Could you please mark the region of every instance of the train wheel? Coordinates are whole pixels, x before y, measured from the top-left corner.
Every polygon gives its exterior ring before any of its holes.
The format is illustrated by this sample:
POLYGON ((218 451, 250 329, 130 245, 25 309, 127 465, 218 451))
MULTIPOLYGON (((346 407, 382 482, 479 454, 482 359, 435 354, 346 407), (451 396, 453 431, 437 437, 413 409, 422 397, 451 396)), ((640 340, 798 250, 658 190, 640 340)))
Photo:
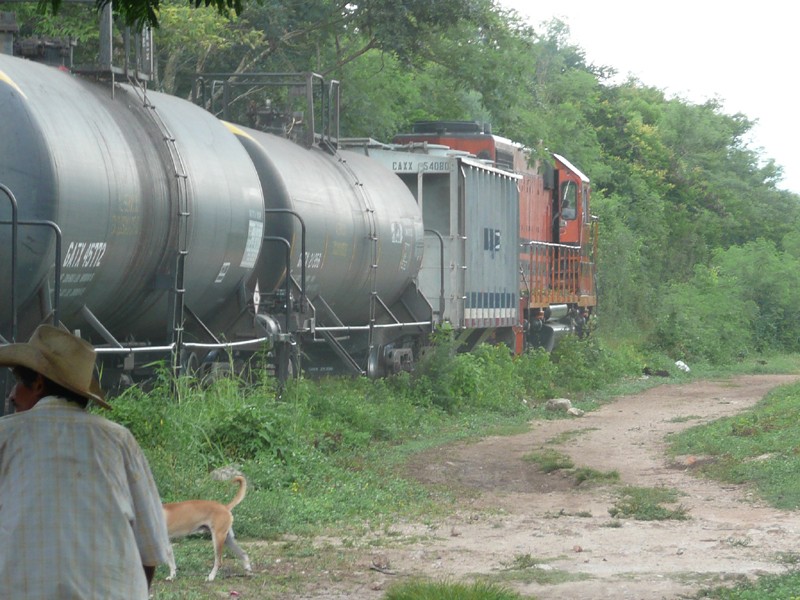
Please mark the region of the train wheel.
POLYGON ((382 359, 383 347, 375 347, 369 354, 367 364, 367 376, 371 379, 376 379, 385 376, 385 368, 382 359))

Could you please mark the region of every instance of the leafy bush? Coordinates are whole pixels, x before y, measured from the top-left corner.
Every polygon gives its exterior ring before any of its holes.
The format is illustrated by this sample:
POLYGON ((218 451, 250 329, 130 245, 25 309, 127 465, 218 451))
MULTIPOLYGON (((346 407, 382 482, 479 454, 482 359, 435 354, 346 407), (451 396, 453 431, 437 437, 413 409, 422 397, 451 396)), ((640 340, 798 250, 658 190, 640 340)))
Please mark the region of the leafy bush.
POLYGON ((520 410, 521 396, 525 386, 508 346, 482 344, 469 353, 456 353, 456 343, 452 338, 452 330, 443 327, 433 338, 434 345, 426 354, 409 380, 413 395, 419 404, 434 406, 452 414, 462 410, 472 411, 492 409, 504 414, 513 413, 520 410))
POLYGON ((744 301, 752 302, 756 308, 752 322, 752 336, 754 347, 758 350, 774 349, 784 351, 800 351, 800 324, 796 317, 796 308, 800 303, 800 261, 793 255, 778 251, 773 243, 760 240, 740 247, 735 247, 716 253, 713 261, 720 271, 737 281, 744 301))
POLYGON ((678 359, 690 361, 707 361, 715 365, 731 363, 756 351, 800 351, 800 323, 795 317, 796 308, 800 302, 800 261, 794 252, 797 248, 790 243, 788 252, 779 251, 772 241, 758 240, 746 244, 717 250, 708 265, 696 264, 691 280, 670 284, 659 307, 652 339, 652 346, 678 359))
POLYGON ((451 393, 457 400, 457 405, 474 409, 492 410, 502 414, 519 412, 521 405, 519 401, 523 387, 521 379, 515 370, 513 357, 509 349, 503 345, 484 345, 479 346, 470 354, 460 354, 455 357, 455 367, 453 372, 451 393))
POLYGON ((606 346, 597 335, 582 340, 575 336, 565 336, 551 353, 551 359, 556 368, 556 380, 560 390, 584 391, 597 389, 626 375, 641 373, 641 362, 638 356, 624 349, 615 351, 606 346))
POLYGON ((514 364, 516 373, 520 381, 524 395, 531 400, 543 400, 555 397, 557 368, 551 360, 550 354, 542 348, 537 348, 529 350, 515 358, 514 364))
POLYGON ((281 439, 281 431, 276 424, 278 415, 273 411, 268 412, 252 404, 240 404, 222 408, 217 414, 207 433, 207 444, 235 462, 253 459, 261 454, 268 454, 279 460, 285 460, 288 442, 281 439))
POLYGON ((692 282, 673 284, 665 296, 660 314, 656 321, 654 346, 677 359, 688 361, 704 360, 717 365, 733 361, 738 357, 746 355, 753 346, 753 324, 757 318, 758 308, 754 301, 746 299, 743 291, 742 284, 735 276, 723 273, 718 269, 697 265, 692 282))

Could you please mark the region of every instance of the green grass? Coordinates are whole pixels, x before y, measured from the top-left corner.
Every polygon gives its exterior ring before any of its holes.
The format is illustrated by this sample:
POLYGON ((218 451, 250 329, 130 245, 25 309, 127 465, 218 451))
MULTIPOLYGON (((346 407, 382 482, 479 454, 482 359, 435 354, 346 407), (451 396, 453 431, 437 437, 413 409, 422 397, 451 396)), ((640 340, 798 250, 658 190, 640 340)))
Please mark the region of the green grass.
POLYGON ((548 445, 558 445, 565 444, 583 434, 596 430, 596 428, 590 427, 586 428, 566 431, 546 441, 548 445))
POLYGON ((564 454, 551 449, 546 449, 526 454, 522 457, 522 461, 534 463, 543 473, 550 473, 559 470, 570 469, 574 467, 574 463, 569 457, 564 454))
POLYGON ((774 390, 751 410, 704 425, 691 428, 672 437, 670 441, 670 453, 674 455, 693 455, 707 458, 698 469, 705 475, 724 482, 753 486, 761 497, 777 508, 794 509, 800 507, 800 480, 797 476, 800 467, 800 384, 784 386, 774 390))
POLYGON ((571 581, 590 579, 589 575, 578 573, 572 573, 550 567, 548 563, 555 559, 536 558, 529 553, 516 555, 510 563, 506 564, 499 574, 493 576, 493 581, 505 583, 520 583, 528 585, 534 583, 541 585, 555 585, 571 581))
POLYGON ((798 590, 800 590, 800 572, 795 571, 784 575, 763 575, 753 582, 742 583, 733 588, 721 587, 710 588, 702 591, 696 598, 706 598, 720 600, 795 600, 799 597, 798 590))
POLYGON ((646 488, 631 486, 625 486, 618 491, 618 500, 609 510, 609 514, 616 519, 629 518, 646 521, 661 520, 685 520, 689 518, 686 509, 680 505, 670 508, 663 504, 675 504, 678 499, 678 493, 675 489, 663 488, 646 488))
POLYGON ((384 600, 522 600, 520 595, 497 584, 484 582, 477 582, 472 584, 437 582, 414 581, 396 584, 391 587, 384 596, 384 600))
POLYGON ((609 484, 619 482, 620 478, 619 473, 615 470, 605 472, 586 467, 576 467, 571 458, 564 454, 552 449, 547 448, 526 454, 522 457, 522 461, 533 463, 544 473, 550 473, 561 470, 568 471, 573 475, 576 485, 587 484, 609 484))
POLYGON ((672 418, 667 421, 673 423, 682 423, 700 419, 702 417, 695 415, 688 415, 684 416, 677 416, 672 418))
POLYGON ((609 471, 600 471, 586 467, 581 467, 574 470, 574 476, 577 484, 597 484, 599 485, 617 483, 620 481, 620 477, 619 472, 615 470, 609 471))

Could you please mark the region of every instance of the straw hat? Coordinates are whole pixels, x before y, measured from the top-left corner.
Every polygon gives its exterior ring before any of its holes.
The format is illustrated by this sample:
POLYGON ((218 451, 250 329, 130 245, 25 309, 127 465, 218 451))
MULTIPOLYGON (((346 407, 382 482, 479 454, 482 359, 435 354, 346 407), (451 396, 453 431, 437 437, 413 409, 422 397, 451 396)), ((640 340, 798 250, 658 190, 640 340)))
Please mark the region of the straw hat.
POLYGON ((105 408, 112 408, 104 399, 99 383, 93 375, 96 353, 89 343, 61 329, 48 325, 39 325, 27 343, 17 343, 0 346, 0 366, 20 366, 27 367, 69 390, 87 398, 105 408))

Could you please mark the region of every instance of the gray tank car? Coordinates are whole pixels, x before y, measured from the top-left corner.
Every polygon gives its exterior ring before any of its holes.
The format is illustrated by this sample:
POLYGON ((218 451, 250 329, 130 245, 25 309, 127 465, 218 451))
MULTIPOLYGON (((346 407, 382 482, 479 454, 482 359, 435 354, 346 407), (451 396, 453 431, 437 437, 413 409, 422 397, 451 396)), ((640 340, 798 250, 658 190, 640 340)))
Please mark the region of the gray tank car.
MULTIPOLYGON (((48 66, 0 55, 0 180, 15 196, 20 221, 50 220, 56 223, 62 232, 60 271, 60 320, 71 329, 80 329, 91 341, 101 341, 88 322, 89 312, 118 340, 135 340, 139 343, 163 343, 176 323, 169 323, 176 294, 184 293, 184 301, 202 320, 211 320, 250 275, 262 245, 263 203, 259 179, 244 149, 219 121, 200 108, 170 96, 148 92, 146 103, 130 86, 94 82, 48 66), (176 271, 181 267, 184 292, 175 289, 176 271)), ((19 329, 16 337, 24 339, 36 324, 51 317, 55 283, 55 239, 48 229, 24 224, 18 229, 16 293, 19 329)), ((11 227, 0 228, 0 289, 11 290, 11 227)), ((8 334, 12 306, 3 302, 0 317, 4 334, 8 334)), ((10 203, 0 197, 0 220, 11 220, 10 203)))
POLYGON ((0 192, 0 244, 0 289, 12 291, 12 301, 0 303, 0 333, 6 340, 27 338, 38 323, 56 319, 94 343, 100 353, 124 357, 127 369, 133 368, 135 353, 169 350, 189 367, 216 355, 212 350, 252 351, 269 345, 288 367, 297 366, 298 345, 326 371, 330 360, 338 360, 354 371, 378 374, 404 358, 396 348, 410 344, 406 338, 430 329, 430 306, 415 288, 424 243, 421 211, 409 191, 391 171, 358 154, 303 147, 274 135, 229 125, 185 100, 124 85, 101 82, 21 59, 0 54, 0 192), (55 230, 63 237, 57 246, 55 230))

